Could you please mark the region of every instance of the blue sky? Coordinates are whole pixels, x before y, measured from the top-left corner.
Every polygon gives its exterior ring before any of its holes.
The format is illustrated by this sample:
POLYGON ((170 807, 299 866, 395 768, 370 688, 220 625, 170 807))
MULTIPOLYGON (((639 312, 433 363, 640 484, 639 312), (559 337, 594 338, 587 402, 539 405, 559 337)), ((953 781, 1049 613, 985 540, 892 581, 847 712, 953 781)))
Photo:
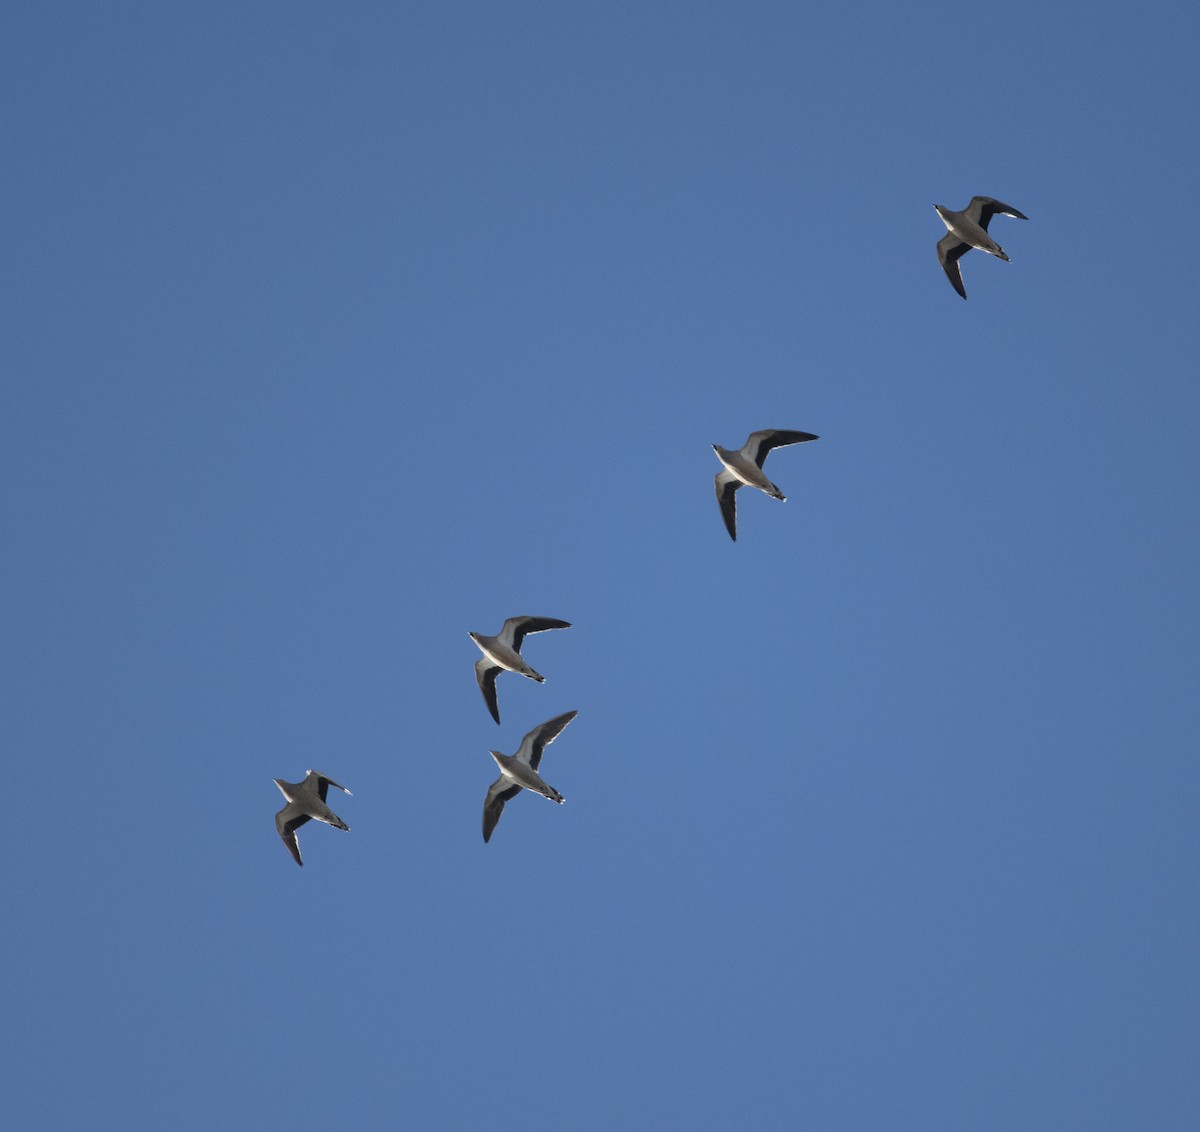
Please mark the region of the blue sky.
POLYGON ((679 3, 11 4, 0 9, 6 164, 2 245, 4 707, 0 734, 8 775, 1 1110, 20 1128, 858 1129, 1193 1129, 1200 1118, 1197 951, 1197 621, 1197 274, 1186 242, 1196 177, 1196 13, 1184 4, 1007 6, 679 3), (579 710, 541 765, 566 805, 519 796, 485 847, 479 821, 493 760, 539 721, 579 710), (713 493, 714 453, 762 427, 811 430, 821 441, 774 452, 767 467, 789 502, 740 492, 738 544, 727 539, 713 493), (938 269, 935 202, 961 209, 974 193, 999 197, 1031 217, 991 225, 1013 262, 968 254, 964 304, 938 269), (566 618, 575 626, 525 643, 545 685, 502 676, 498 728, 475 687, 470 629, 491 634, 514 613, 566 618), (314 767, 355 791, 334 805, 353 832, 305 826, 298 870, 276 837, 274 778, 297 779, 314 767))

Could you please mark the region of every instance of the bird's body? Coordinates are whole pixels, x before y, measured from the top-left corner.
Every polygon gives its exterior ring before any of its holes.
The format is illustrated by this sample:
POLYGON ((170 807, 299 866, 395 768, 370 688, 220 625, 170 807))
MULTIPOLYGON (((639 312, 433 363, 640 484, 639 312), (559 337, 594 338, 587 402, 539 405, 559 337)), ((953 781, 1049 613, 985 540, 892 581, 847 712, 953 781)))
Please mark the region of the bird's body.
POLYGON ((561 805, 564 799, 561 794, 542 779, 538 772, 543 751, 577 715, 577 711, 570 711, 539 725, 525 735, 516 755, 508 756, 496 751, 490 752, 500 771, 500 777, 488 788, 483 809, 483 836, 485 843, 489 841, 506 803, 525 788, 561 805))
POLYGON ((987 231, 991 219, 997 213, 1021 219, 1029 219, 1023 213, 990 197, 977 196, 972 198, 966 209, 957 212, 940 205, 933 206, 947 229, 947 233, 937 244, 938 259, 951 283, 965 301, 966 295, 958 260, 973 247, 1010 263, 1009 256, 987 231))
POLYGON ((296 833, 297 829, 310 820, 316 820, 348 832, 349 828, 326 804, 327 789, 332 785, 348 794, 352 792, 318 772, 309 770, 301 783, 292 783, 277 779, 273 780, 287 801, 285 807, 276 814, 276 826, 281 838, 298 865, 303 865, 296 833))
POLYGON ((740 450, 732 450, 713 444, 713 449, 725 469, 715 477, 715 488, 723 519, 732 540, 736 541, 736 506, 735 493, 743 486, 753 487, 780 501, 787 501, 782 492, 763 472, 762 467, 766 457, 773 448, 819 439, 815 434, 791 430, 760 430, 751 433, 745 445, 740 450))
POLYGON ((515 672, 542 684, 545 678, 531 667, 519 653, 525 634, 572 627, 569 623, 558 619, 526 616, 507 618, 499 634, 492 637, 470 631, 469 635, 484 655, 475 665, 476 679, 489 710, 496 722, 500 722, 495 684, 496 676, 503 670, 515 672))
POLYGON ((768 479, 762 469, 740 450, 730 450, 718 445, 713 445, 714 451, 731 476, 741 485, 754 487, 781 501, 786 501, 786 497, 774 483, 768 479))
POLYGON ((550 800, 560 804, 565 800, 558 791, 551 787, 530 767, 518 760, 516 756, 509 756, 493 751, 491 753, 500 770, 502 778, 521 787, 542 795, 550 800))

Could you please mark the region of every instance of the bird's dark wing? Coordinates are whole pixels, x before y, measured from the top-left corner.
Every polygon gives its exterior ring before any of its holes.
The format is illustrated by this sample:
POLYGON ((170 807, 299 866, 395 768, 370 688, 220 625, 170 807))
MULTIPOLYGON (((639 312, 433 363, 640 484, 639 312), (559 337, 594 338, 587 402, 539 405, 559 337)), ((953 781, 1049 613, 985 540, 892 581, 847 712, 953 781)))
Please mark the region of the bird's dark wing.
POLYGON ((276 814, 276 822, 277 830, 288 850, 296 861, 298 865, 303 866, 296 833, 298 829, 311 819, 308 815, 295 813, 290 804, 276 814))
POLYGON ((969 245, 948 232, 937 244, 938 258, 947 276, 955 289, 964 300, 967 298, 958 261, 970 249, 969 245))
POLYGON ((305 784, 310 787, 315 787, 322 801, 326 801, 329 786, 333 786, 349 794, 351 793, 348 789, 326 776, 314 771, 309 771, 306 777, 305 784))
POLYGON ((721 512, 726 528, 732 540, 736 541, 736 504, 735 493, 742 484, 731 473, 725 470, 715 476, 715 489, 721 512))
POLYGON ((510 635, 513 649, 519 652, 525 635, 556 629, 563 629, 571 627, 570 623, 558 619, 541 617, 523 616, 507 619, 501 631, 500 637, 510 635))
POLYGON ((577 715, 577 711, 572 710, 541 724, 532 730, 524 737, 515 757, 527 762, 534 771, 538 769, 544 749, 556 738, 577 715))
POLYGON ((490 787, 485 798, 483 813, 483 838, 486 844, 490 839, 503 811, 505 803, 521 792, 522 788, 502 775, 490 787))
POLYGON ((968 211, 978 206, 979 214, 977 222, 986 232, 991 219, 996 213, 1025 220, 1029 218, 1016 209, 992 198, 976 196, 972 198, 968 211))
POLYGON ((474 664, 476 678, 486 704, 494 720, 500 724, 496 688, 496 678, 502 669, 498 666, 493 665, 486 658, 482 658, 474 664))
POLYGON ((774 448, 819 439, 815 434, 792 430, 760 430, 749 435, 745 451, 761 469, 768 453, 774 448))

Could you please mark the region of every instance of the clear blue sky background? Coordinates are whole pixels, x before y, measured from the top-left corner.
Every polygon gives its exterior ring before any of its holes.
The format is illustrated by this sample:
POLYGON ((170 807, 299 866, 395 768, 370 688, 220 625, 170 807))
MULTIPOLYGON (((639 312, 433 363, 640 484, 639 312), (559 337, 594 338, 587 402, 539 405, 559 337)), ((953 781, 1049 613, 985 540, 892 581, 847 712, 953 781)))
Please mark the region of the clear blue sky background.
POLYGON ((5 109, 0 348, 3 366, 3 755, 6 766, 1 1113, 13 1129, 844 1129, 1194 1129, 1200 1124, 1197 876, 1200 394, 1195 230, 1198 23, 1194 5, 670 3, 9 3, 0 8, 0 96, 5 109), (479 821, 495 748, 512 753, 526 729, 569 708, 580 713, 541 764, 566 805, 520 796, 485 847, 479 821), (767 426, 817 432, 820 442, 776 452, 767 467, 789 502, 741 492, 739 542, 729 542, 713 495, 714 453, 767 426), (498 728, 478 695, 469 629, 492 633, 513 613, 566 618, 576 627, 525 644, 546 685, 502 676, 498 728), (970 301, 958 299, 937 264, 935 202, 962 209, 974 193, 999 197, 1031 217, 992 223, 1011 265, 975 252, 961 261, 970 301), (334 805, 353 832, 306 826, 298 870, 275 834, 276 777, 297 779, 314 767, 354 790, 334 805))

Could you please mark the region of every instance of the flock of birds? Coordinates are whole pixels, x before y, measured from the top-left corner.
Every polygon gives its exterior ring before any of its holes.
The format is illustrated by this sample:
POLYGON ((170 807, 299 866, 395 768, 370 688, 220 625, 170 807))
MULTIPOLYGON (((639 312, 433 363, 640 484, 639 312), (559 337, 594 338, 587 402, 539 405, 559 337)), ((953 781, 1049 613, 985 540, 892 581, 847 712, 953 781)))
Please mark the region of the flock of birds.
MULTIPOLYGON (((545 748, 561 734, 577 714, 573 709, 538 725, 524 736, 514 756, 489 751, 501 773, 485 794, 482 830, 485 843, 491 838, 505 806, 524 789, 561 804, 564 796, 543 780, 538 771, 545 748)), ((793 430, 761 430, 752 432, 740 450, 712 446, 724 469, 715 476, 716 494, 724 524, 732 540, 736 541, 736 493, 742 486, 755 488, 782 502, 787 498, 762 470, 765 459, 774 448, 817 440, 816 434, 793 430)), ((1025 220, 1029 218, 1014 208, 990 197, 974 196, 962 212, 933 205, 948 232, 937 243, 938 260, 957 294, 967 299, 958 260, 968 251, 975 248, 1008 262, 1010 258, 988 232, 989 222, 997 214, 1025 220)), ((476 678, 486 706, 497 725, 500 721, 495 679, 503 671, 514 672, 542 684, 545 678, 531 667, 520 653, 526 635, 571 627, 567 621, 547 617, 519 616, 506 619, 498 635, 468 634, 483 654, 475 666, 476 678)), ((310 770, 299 784, 274 779, 287 802, 276 815, 276 827, 283 842, 299 866, 303 864, 296 831, 312 819, 349 832, 349 827, 326 804, 330 785, 348 794, 352 792, 321 773, 310 770)))

